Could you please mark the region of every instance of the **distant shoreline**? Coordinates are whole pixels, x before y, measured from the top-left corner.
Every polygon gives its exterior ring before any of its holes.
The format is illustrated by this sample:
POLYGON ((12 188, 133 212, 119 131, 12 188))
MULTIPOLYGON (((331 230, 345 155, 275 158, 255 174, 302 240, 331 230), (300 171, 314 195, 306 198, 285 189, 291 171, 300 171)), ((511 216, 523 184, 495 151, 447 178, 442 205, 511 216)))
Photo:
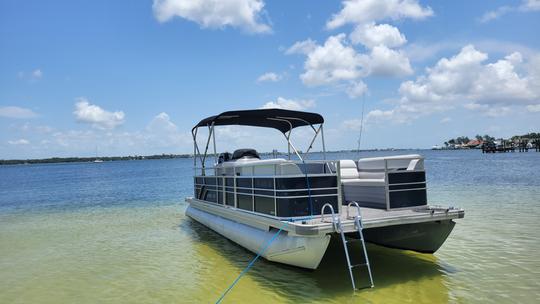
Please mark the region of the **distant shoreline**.
POLYGON ((31 164, 38 164, 61 163, 69 163, 92 162, 97 162, 101 161, 105 162, 112 161, 142 160, 151 159, 149 160, 162 159, 191 158, 193 156, 190 154, 163 154, 161 155, 137 156, 124 156, 102 157, 56 157, 40 159, 20 159, 4 160, 0 160, 0 165, 8 165, 31 164))
MULTIPOLYGON (((102 161, 104 162, 115 161, 142 160, 176 159, 181 158, 192 158, 194 154, 162 154, 160 155, 138 156, 123 156, 101 157, 55 157, 39 159, 18 159, 0 160, 0 165, 11 165, 34 164, 66 163, 74 163, 102 161)), ((337 153, 360 152, 391 151, 418 150, 425 150, 418 148, 399 149, 391 148, 387 148, 385 149, 380 149, 352 150, 326 151, 328 153, 337 153)), ((259 155, 272 155, 272 152, 264 152, 259 155)), ((279 155, 285 155, 286 153, 282 152, 278 152, 279 155)), ((208 154, 209 157, 213 157, 213 154, 208 154)), ((310 152, 313 153, 322 153, 322 151, 317 152, 310 152)))

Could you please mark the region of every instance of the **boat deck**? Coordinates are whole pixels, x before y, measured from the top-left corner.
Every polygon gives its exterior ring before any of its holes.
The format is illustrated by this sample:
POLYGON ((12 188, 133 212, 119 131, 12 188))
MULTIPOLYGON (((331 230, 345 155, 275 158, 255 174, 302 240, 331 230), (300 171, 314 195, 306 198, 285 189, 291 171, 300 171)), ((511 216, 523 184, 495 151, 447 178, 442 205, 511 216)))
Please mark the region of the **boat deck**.
MULTIPOLYGON (((393 210, 388 211, 383 209, 379 209, 360 207, 361 211, 362 224, 365 229, 388 226, 426 222, 450 220, 464 217, 464 210, 459 208, 452 208, 436 206, 423 206, 421 207, 393 210)), ((331 215, 325 215, 323 218, 319 217, 302 222, 296 222, 290 223, 295 229, 298 234, 312 234, 308 230, 318 230, 318 233, 325 232, 333 232, 331 215)), ((347 206, 343 206, 342 211, 339 215, 342 226, 345 232, 355 232, 356 230, 354 219, 358 214, 357 207, 349 207, 349 217, 347 214, 347 206)))
MULTIPOLYGON (((307 236, 334 233, 335 231, 332 221, 331 215, 319 216, 307 219, 293 220, 282 220, 278 218, 264 215, 239 209, 207 202, 190 197, 185 200, 196 208, 225 218, 240 223, 266 230, 271 227, 280 228, 287 231, 291 234, 307 236)), ((388 226, 448 220, 456 219, 464 217, 464 210, 459 208, 432 206, 422 206, 413 208, 393 210, 387 211, 388 210, 361 207, 362 224, 365 229, 388 226)), ((339 215, 342 227, 346 233, 356 231, 354 218, 358 213, 357 208, 351 206, 347 217, 347 206, 342 206, 342 211, 335 216, 339 215)))

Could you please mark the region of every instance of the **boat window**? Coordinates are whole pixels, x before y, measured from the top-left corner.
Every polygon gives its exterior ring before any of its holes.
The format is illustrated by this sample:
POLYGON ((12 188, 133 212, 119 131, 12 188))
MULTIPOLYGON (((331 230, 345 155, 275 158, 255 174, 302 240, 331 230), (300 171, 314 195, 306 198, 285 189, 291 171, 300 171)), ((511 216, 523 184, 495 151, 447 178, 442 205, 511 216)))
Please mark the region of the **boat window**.
POLYGON ((274 179, 272 178, 255 178, 254 181, 254 188, 265 189, 274 189, 274 179))
MULTIPOLYGON (((310 204, 309 198, 305 197, 301 198, 277 198, 277 216, 282 217, 293 217, 313 215, 320 214, 322 206, 326 203, 330 203, 334 208, 334 210, 338 210, 338 203, 336 195, 329 195, 331 196, 312 197, 310 204), (312 207, 313 211, 310 211, 312 207)), ((325 213, 329 213, 330 211, 326 209, 325 213)))
POLYGON ((238 208, 250 211, 253 211, 253 196, 251 195, 241 194, 237 194, 237 206, 238 208))
POLYGON ((226 192, 226 204, 230 206, 234 206, 235 202, 234 204, 234 193, 232 192, 226 192))
POLYGON ((224 198, 223 187, 218 187, 217 196, 217 203, 222 204, 224 204, 224 198))
POLYGON ((303 174, 321 174, 328 173, 324 171, 326 171, 326 167, 325 163, 305 163, 301 164, 297 164, 303 174))
POLYGON ((217 201, 217 192, 213 190, 206 191, 206 192, 204 200, 216 203, 217 201))
POLYGON ((275 210, 274 199, 269 197, 265 197, 255 196, 255 211, 261 213, 272 215, 275 215, 275 210))
POLYGON ((252 188, 253 184, 252 183, 252 178, 238 178, 237 181, 237 187, 246 188, 252 188))

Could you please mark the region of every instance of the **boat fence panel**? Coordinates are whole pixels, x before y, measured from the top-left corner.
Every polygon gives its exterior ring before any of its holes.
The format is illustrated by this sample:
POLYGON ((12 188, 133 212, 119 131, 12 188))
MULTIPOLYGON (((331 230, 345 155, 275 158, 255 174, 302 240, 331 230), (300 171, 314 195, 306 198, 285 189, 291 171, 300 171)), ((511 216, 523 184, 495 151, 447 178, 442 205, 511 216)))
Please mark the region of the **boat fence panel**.
POLYGON ((417 171, 400 171, 388 172, 388 209, 392 209, 403 208, 427 205, 426 179, 425 172, 426 171, 421 170, 417 171))
POLYGON ((338 211, 338 195, 337 174, 310 174, 306 176, 281 176, 266 177, 250 176, 197 176, 194 181, 195 195, 197 199, 212 203, 221 204, 252 212, 260 213, 281 218, 300 217, 312 215, 320 215, 322 206, 328 202, 338 211))

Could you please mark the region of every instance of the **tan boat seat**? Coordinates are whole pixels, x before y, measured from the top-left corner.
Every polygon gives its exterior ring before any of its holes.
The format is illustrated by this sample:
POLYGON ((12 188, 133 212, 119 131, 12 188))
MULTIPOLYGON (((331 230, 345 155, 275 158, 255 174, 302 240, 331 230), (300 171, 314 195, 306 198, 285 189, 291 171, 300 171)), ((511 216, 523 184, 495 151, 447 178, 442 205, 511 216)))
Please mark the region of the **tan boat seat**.
POLYGON ((351 179, 358 179, 359 177, 359 173, 356 164, 353 160, 340 160, 340 172, 341 178, 342 180, 351 179))
POLYGON ((355 162, 351 160, 340 160, 340 167, 341 181, 343 185, 352 186, 380 186, 385 184, 384 177, 384 172, 359 172, 355 162))

